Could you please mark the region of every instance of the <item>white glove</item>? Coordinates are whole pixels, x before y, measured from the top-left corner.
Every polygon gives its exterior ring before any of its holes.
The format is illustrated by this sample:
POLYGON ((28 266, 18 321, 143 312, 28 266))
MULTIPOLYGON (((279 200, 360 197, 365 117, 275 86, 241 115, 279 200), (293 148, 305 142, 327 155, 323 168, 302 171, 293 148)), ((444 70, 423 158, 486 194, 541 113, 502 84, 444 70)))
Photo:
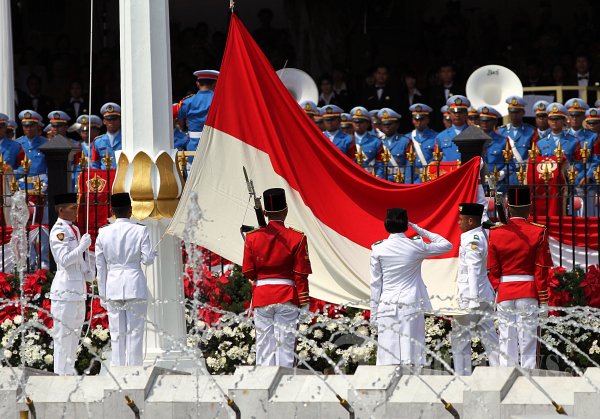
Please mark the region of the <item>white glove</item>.
POLYGON ((82 252, 88 249, 90 246, 92 242, 91 236, 87 233, 86 233, 81 236, 78 247, 78 250, 82 252))

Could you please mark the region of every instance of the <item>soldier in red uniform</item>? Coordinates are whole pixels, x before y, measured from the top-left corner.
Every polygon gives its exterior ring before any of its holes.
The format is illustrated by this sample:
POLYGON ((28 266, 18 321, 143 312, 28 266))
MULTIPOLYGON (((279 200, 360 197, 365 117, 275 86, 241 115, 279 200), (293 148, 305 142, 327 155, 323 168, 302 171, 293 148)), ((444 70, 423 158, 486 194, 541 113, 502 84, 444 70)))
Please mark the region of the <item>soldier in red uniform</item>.
POLYGON ((508 206, 510 215, 509 224, 493 227, 490 231, 488 258, 488 273, 491 284, 497 291, 497 309, 499 317, 500 353, 500 366, 513 366, 520 360, 521 367, 532 369, 537 367, 538 355, 538 313, 547 313, 548 293, 548 277, 552 264, 547 233, 545 226, 527 221, 530 214, 530 192, 527 186, 508 189, 508 206))
POLYGON ((308 283, 308 275, 312 272, 308 252, 306 236, 301 232, 285 226, 284 221, 287 215, 287 206, 284 189, 279 188, 267 189, 263 194, 264 214, 270 220, 267 226, 249 232, 246 237, 242 270, 244 276, 253 282, 252 303, 254 307, 254 321, 256 329, 256 365, 275 365, 287 367, 294 367, 295 326, 299 313, 298 306, 307 306, 309 302, 308 283))

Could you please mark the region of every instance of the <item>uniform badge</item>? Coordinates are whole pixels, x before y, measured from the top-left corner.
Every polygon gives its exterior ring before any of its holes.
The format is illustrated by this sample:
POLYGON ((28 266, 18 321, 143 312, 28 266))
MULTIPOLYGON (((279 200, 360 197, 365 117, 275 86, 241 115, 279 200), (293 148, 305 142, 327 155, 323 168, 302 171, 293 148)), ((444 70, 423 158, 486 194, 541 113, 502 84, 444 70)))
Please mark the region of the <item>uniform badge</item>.
POLYGON ((575 108, 579 108, 580 106, 578 101, 576 99, 573 103, 573 107, 575 108))
POLYGON ((24 116, 26 119, 30 119, 32 116, 33 115, 29 112, 26 112, 24 116))
POLYGON ((593 116, 597 116, 597 111, 594 109, 593 108, 590 112, 590 115, 593 116))
POLYGON ((518 105, 518 100, 515 98, 513 98, 511 102, 511 105, 518 105))
POLYGON ((482 109, 482 113, 487 114, 489 113, 489 108, 485 107, 482 109))
POLYGON ((112 105, 108 105, 106 111, 109 112, 113 112, 114 109, 112 105))
POLYGON ((61 115, 58 113, 54 113, 54 119, 61 119, 61 115))
POLYGON ((478 248, 477 244, 473 243, 471 243, 470 248, 471 246, 471 250, 475 251, 479 249, 478 248))
POLYGON ((462 103, 462 99, 460 98, 456 98, 455 100, 455 104, 457 105, 461 105, 462 103))
POLYGON ((421 112, 422 111, 422 107, 419 105, 418 104, 415 108, 416 113, 417 112, 421 112))
POLYGON ((554 113, 558 112, 558 108, 555 104, 552 108, 552 112, 554 113))
POLYGON ((86 119, 85 117, 81 119, 81 123, 83 124, 87 124, 88 120, 87 122, 87 117, 86 119))
POLYGON ((57 236, 57 238, 61 241, 65 240, 64 239, 64 233, 58 233, 57 236))

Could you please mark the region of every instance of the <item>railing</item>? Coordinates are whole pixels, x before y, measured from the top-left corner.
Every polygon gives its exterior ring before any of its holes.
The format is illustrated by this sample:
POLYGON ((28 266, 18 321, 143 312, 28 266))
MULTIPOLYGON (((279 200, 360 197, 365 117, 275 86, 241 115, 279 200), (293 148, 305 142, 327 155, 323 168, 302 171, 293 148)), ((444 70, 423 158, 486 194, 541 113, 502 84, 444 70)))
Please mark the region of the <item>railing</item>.
POLYGON ((572 86, 544 86, 524 87, 523 90, 525 94, 530 93, 538 94, 543 93, 550 93, 555 92, 555 101, 558 102, 563 103, 564 99, 564 93, 574 91, 579 93, 575 96, 582 98, 587 104, 588 100, 588 92, 596 92, 597 97, 600 90, 600 86, 586 86, 588 87, 570 85, 572 86))

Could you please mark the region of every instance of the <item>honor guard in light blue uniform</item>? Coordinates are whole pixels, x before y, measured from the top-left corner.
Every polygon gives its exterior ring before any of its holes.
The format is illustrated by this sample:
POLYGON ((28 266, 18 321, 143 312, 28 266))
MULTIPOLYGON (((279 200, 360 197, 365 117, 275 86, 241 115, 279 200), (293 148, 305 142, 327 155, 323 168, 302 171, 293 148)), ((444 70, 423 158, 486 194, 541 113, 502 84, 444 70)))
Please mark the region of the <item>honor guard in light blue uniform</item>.
POLYGON ((376 172, 377 176, 393 182, 397 181, 396 176, 399 172, 405 175, 406 163, 406 154, 409 148, 410 140, 409 138, 398 133, 399 126, 399 122, 401 115, 389 108, 382 108, 377 115, 380 122, 380 127, 385 136, 382 140, 384 148, 388 150, 391 156, 386 169, 382 163, 376 172))
POLYGON ((18 127, 18 126, 15 120, 11 119, 10 118, 7 122, 6 127, 7 125, 7 131, 6 135, 9 139, 13 140, 15 137, 15 133, 18 127))
POLYGON ((68 114, 60 110, 56 110, 49 113, 48 117, 50 124, 55 131, 55 135, 59 135, 67 137, 68 122, 72 119, 68 114))
POLYGON ((362 160, 361 167, 370 172, 374 169, 378 158, 383 150, 382 142, 379 138, 371 134, 368 130, 370 115, 366 108, 358 106, 354 108, 350 111, 354 128, 353 138, 356 149, 354 160, 358 163, 356 155, 357 156, 362 154, 361 159, 362 160))
MULTIPOLYGON (((592 152, 598 135, 594 132, 583 127, 583 122, 585 118, 585 112, 589 110, 589 106, 581 98, 574 98, 567 101, 565 105, 569 114, 570 127, 568 131, 569 133, 579 140, 580 149, 586 148, 592 152)), ((577 160, 575 163, 575 169, 578 173, 575 184, 581 183, 586 173, 590 166, 589 161, 589 158, 584 171, 584 164, 582 160, 577 160)))
MULTIPOLYGON (((47 172, 47 167, 44 154, 38 149, 47 142, 47 139, 39 135, 40 125, 42 118, 38 113, 32 110, 25 110, 19 113, 19 118, 21 122, 25 135, 16 140, 21 146, 26 156, 31 162, 28 174, 30 176, 35 176, 42 175, 46 176, 47 172)), ((22 167, 17 171, 22 174, 22 167)))
POLYGON ((450 113, 447 105, 445 105, 440 108, 440 112, 442 115, 442 122, 445 130, 452 126, 452 123, 450 113))
POLYGON ((412 123, 415 129, 404 135, 412 140, 413 150, 416 155, 414 167, 414 172, 411 179, 410 172, 412 168, 409 164, 407 171, 405 178, 405 183, 421 183, 420 173, 433 160, 433 152, 435 144, 435 138, 438 133, 428 127, 430 120, 430 115, 433 109, 426 104, 416 103, 409 107, 412 117, 412 123))
POLYGON ((324 135, 328 139, 341 151, 350 158, 354 158, 354 146, 351 137, 340 130, 341 120, 341 114, 344 113, 342 109, 335 105, 327 105, 321 108, 321 114, 325 128, 324 135))
POLYGON ((570 163, 574 162, 575 157, 579 158, 579 141, 571 134, 564 130, 568 113, 566 107, 559 103, 555 102, 548 105, 547 109, 550 126, 552 130, 550 134, 537 142, 537 147, 541 156, 555 156, 555 151, 559 143, 564 154, 570 163))
POLYGON ((523 118, 525 114, 525 108, 526 102, 520 96, 511 96, 506 99, 507 100, 510 123, 499 128, 497 132, 502 136, 508 139, 513 154, 513 158, 518 170, 520 165, 526 164, 528 157, 528 152, 538 139, 538 133, 536 129, 530 125, 524 123, 523 118))
POLYGON ((502 118, 501 114, 494 108, 486 105, 478 108, 480 115, 480 126, 484 133, 490 137, 491 141, 485 146, 483 154, 487 167, 488 173, 492 173, 495 169, 499 172, 498 183, 498 190, 502 191, 506 191, 506 184, 515 174, 515 165, 511 163, 507 169, 504 159, 503 153, 507 144, 507 139, 501 135, 495 132, 497 121, 502 118), (506 177, 510 174, 510 178, 506 177))
POLYGON ((95 138, 99 136, 102 125, 102 120, 97 115, 81 115, 77 118, 76 123, 79 126, 78 131, 82 139, 81 144, 81 153, 74 159, 73 178, 73 190, 78 191, 78 178, 82 170, 81 165, 82 158, 86 159, 85 167, 87 167, 91 161, 90 157, 95 138), (88 146, 88 139, 90 139, 90 143, 88 146))
POLYGON ((471 105, 469 100, 465 96, 459 95, 452 95, 447 101, 448 110, 451 116, 452 126, 451 126, 438 134, 435 139, 435 144, 443 154, 442 155, 442 162, 453 162, 460 161, 460 154, 457 146, 452 140, 468 127, 467 123, 468 109, 471 105))
POLYGON ((380 129, 380 121, 378 117, 379 109, 374 109, 376 110, 371 110, 369 111, 371 123, 371 129, 370 134, 379 138, 380 139, 384 139, 385 135, 380 129))
POLYGON ((314 102, 310 101, 301 101, 300 105, 305 113, 314 121, 316 116, 320 116, 320 111, 316 104, 314 102))
MULTIPOLYGON (((197 93, 184 99, 181 103, 178 115, 178 119, 187 129, 188 135, 190 139, 187 146, 187 151, 196 151, 205 124, 209 109, 213 99, 215 86, 219 75, 219 71, 213 70, 199 70, 192 73, 196 79, 197 93)), ((188 160, 192 162, 193 158, 188 160)))
POLYGON ((14 171, 19 166, 24 156, 23 150, 20 144, 13 140, 8 138, 7 133, 7 125, 10 118, 6 115, 0 112, 0 154, 4 163, 10 166, 14 171))
POLYGON ((352 136, 354 132, 351 115, 348 113, 342 113, 340 117, 340 128, 342 132, 352 137, 352 136))
MULTIPOLYGON (((589 168, 587 174, 588 179, 588 183, 595 183, 595 180, 593 174, 596 168, 600 163, 600 140, 597 138, 594 144, 594 148, 590 150, 590 154, 588 158, 588 166, 589 168)), ((586 123, 591 127, 598 132, 600 132, 600 108, 590 108, 586 113, 586 123)))
POLYGON ((479 125, 479 114, 478 109, 472 106, 470 106, 468 110, 467 117, 467 123, 469 126, 474 125, 479 125))
POLYGON ((548 123, 548 115, 546 110, 549 102, 543 100, 539 100, 533 104, 533 109, 535 113, 536 117, 536 128, 538 135, 538 139, 543 138, 550 134, 551 130, 548 123))
POLYGON ((96 137, 92 146, 92 167, 99 169, 106 169, 106 165, 103 159, 108 155, 112 159, 111 164, 111 168, 116 168, 115 151, 122 150, 121 133, 121 109, 119 105, 112 102, 108 102, 102 106, 100 111, 104 120, 104 125, 108 128, 105 134, 96 137))
POLYGON ((179 151, 186 151, 189 141, 189 137, 187 133, 182 131, 179 123, 178 116, 180 105, 179 103, 174 103, 172 106, 173 117, 174 141, 174 147, 179 151))

